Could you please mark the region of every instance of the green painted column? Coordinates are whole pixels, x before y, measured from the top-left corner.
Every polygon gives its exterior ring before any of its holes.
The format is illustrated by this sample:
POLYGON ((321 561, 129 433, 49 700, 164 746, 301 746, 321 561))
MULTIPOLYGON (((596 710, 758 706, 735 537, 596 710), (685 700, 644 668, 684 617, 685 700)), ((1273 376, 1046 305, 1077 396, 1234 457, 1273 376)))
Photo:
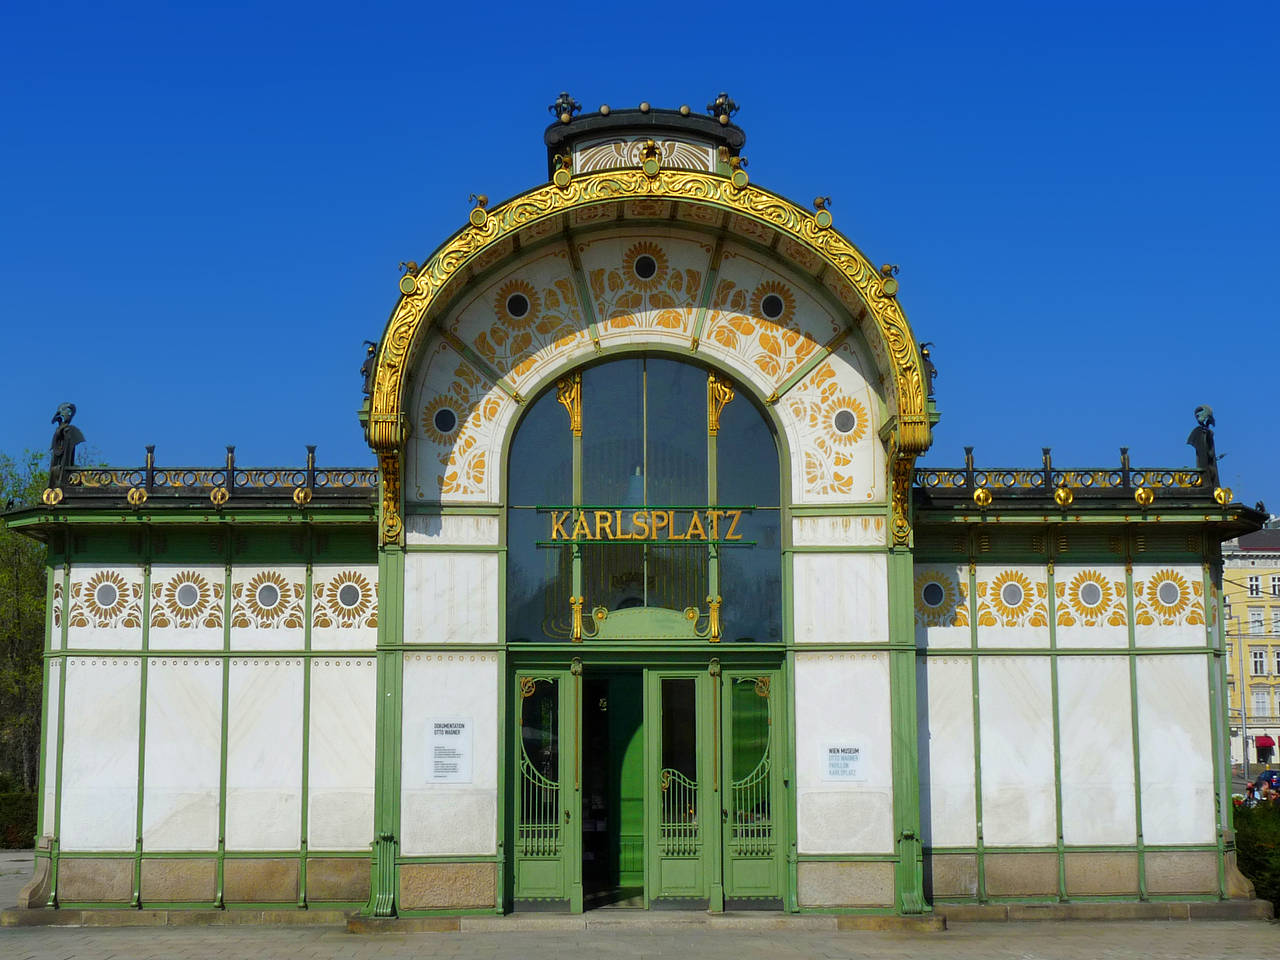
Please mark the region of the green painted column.
POLYGON ((913 555, 909 547, 894 547, 888 554, 889 631, 891 646, 889 653, 894 830, 898 859, 895 874, 895 907, 903 914, 919 914, 927 911, 923 890, 923 857, 921 835, 915 634, 913 604, 913 555))
POLYGON ((400 826, 400 782, 403 654, 398 648, 403 638, 404 550, 397 545, 385 545, 379 553, 379 594, 375 780, 375 813, 371 895, 364 911, 377 917, 396 916, 397 886, 396 858, 398 854, 400 826))

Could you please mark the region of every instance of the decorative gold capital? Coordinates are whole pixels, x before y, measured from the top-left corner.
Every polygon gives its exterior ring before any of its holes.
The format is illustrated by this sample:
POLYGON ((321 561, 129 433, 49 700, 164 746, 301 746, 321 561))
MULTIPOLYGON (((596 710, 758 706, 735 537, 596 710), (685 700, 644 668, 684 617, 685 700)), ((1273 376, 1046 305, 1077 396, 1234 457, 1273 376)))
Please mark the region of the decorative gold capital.
POLYGON ((724 378, 717 376, 715 372, 708 372, 708 434, 717 437, 720 423, 720 416, 724 407, 735 398, 735 393, 731 382, 724 378))
POLYGON ((719 643, 721 639, 721 625, 720 610, 722 601, 720 596, 712 597, 708 596, 707 601, 709 606, 708 625, 709 634, 708 639, 710 643, 719 643))
POLYGON ((582 433, 581 388, 581 374, 579 370, 557 382, 557 399, 569 413, 571 433, 576 437, 580 437, 582 433))
POLYGON ((582 643, 584 638, 583 619, 583 614, 584 596, 572 596, 569 598, 572 614, 572 624, 571 641, 575 643, 582 643))
POLYGON ((401 512, 401 496, 400 457, 397 449, 379 454, 379 470, 382 484, 380 536, 382 544, 398 544, 403 542, 404 527, 401 512))
POLYGON ((908 546, 911 538, 911 481, 913 476, 915 456, 903 454, 896 439, 890 442, 891 498, 893 546, 908 546))

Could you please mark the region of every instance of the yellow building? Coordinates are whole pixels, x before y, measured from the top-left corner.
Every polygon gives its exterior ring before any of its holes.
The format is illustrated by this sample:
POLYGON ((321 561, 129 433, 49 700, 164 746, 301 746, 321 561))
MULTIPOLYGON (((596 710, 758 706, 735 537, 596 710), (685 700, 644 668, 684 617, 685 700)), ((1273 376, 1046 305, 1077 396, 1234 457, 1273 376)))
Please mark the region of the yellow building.
POLYGON ((1277 761, 1277 744, 1280 740, 1280 528, 1274 518, 1267 528, 1223 543, 1223 582, 1228 665, 1228 686, 1232 764, 1248 763, 1250 775, 1256 766, 1274 766, 1277 761))

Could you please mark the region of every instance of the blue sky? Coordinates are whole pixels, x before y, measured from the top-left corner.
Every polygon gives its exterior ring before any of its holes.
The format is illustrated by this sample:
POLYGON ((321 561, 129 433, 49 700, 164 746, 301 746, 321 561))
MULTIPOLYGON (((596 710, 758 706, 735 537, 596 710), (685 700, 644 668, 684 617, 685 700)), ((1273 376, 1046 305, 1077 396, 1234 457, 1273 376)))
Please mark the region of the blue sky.
POLYGON ((565 88, 586 106, 703 106, 722 88, 738 100, 753 182, 801 201, 830 194, 836 223, 874 261, 901 264, 901 299, 919 339, 935 341, 941 421, 927 463, 958 463, 970 443, 981 465, 1035 464, 1048 444, 1061 465, 1109 465, 1128 444, 1136 465, 1184 465, 1194 406, 1214 405, 1224 478, 1240 498, 1280 507, 1276 382, 1280 16, 1275 4, 1039 3, 785 4, 695 6, 308 5, 6 4, 0 17, 0 314, 6 349, 0 451, 46 448, 57 403, 70 399, 95 453, 112 464, 138 463, 148 442, 164 464, 216 463, 234 442, 242 464, 299 464, 312 442, 322 463, 363 463, 369 458, 356 422, 362 340, 378 338, 397 297, 398 262, 423 258, 464 220, 472 191, 503 199, 543 180, 546 106, 565 88))

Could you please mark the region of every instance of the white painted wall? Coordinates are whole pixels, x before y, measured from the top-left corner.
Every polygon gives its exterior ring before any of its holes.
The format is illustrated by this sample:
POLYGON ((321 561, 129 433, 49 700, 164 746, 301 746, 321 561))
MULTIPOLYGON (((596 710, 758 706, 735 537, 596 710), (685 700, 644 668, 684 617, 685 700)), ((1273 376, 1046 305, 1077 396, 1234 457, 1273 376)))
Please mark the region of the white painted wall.
POLYGON ((796 655, 796 760, 799 853, 888 853, 893 851, 892 778, 892 752, 888 655, 884 653, 801 653, 796 655), (823 781, 824 744, 834 741, 862 746, 864 781, 855 783, 823 781))
POLYGON ((217 850, 221 736, 222 664, 220 658, 179 658, 153 658, 148 665, 143 810, 143 843, 146 850, 217 850))
POLYGON ((151 595, 149 605, 148 648, 155 650, 206 651, 223 650, 224 642, 226 573, 224 564, 188 564, 154 563, 151 572, 151 595), (194 616, 182 616, 188 612, 176 605, 176 591, 183 582, 199 586, 200 601, 192 611, 200 611, 194 616))
POLYGON ((312 604, 312 628, 311 645, 313 650, 343 651, 374 651, 377 643, 377 616, 378 564, 329 564, 315 563, 312 568, 313 593, 312 604), (371 604, 356 611, 346 611, 338 604, 336 596, 343 583, 354 583, 360 588, 363 597, 371 597, 371 604))
POLYGON ((1064 841, 1068 844, 1132 844, 1136 842, 1136 823, 1129 664, 1127 656, 1060 657, 1058 671, 1064 841))
POLYGON ((406 643, 498 643, 498 584, 499 556, 494 553, 428 553, 406 553, 405 564, 404 639, 406 643))
POLYGON ((302 564, 235 566, 232 571, 232 590, 230 644, 232 650, 258 651, 263 650, 301 650, 305 647, 306 623, 306 566, 302 564), (256 596, 267 575, 274 577, 271 582, 282 597, 279 607, 264 608, 256 602, 256 596))
POLYGON ((135 657, 87 657, 68 660, 66 727, 63 748, 63 794, 61 808, 61 848, 67 851, 131 851, 135 848, 137 800, 140 681, 140 660, 135 657))
POLYGON ((921 818, 925 846, 974 846, 976 842, 975 768, 971 663, 969 657, 931 657, 917 663, 918 694, 917 703, 920 768, 921 818))
POLYGON ((1047 657, 1012 656, 1004 657, 984 657, 979 660, 979 683, 983 820, 983 839, 988 846, 1051 844, 1056 842, 1056 800, 1049 662, 1047 657))
POLYGON ((888 643, 887 561, 884 554, 839 553, 833 554, 792 554, 795 637, 796 643, 888 643))
POLYGON ((313 659, 311 667, 308 799, 308 844, 310 850, 364 850, 373 842, 376 723, 376 658, 355 658, 313 659))
POLYGON ((411 514, 405 518, 406 540, 407 545, 497 545, 499 541, 499 518, 495 516, 439 515, 411 514))
POLYGON ((1209 843, 1215 840, 1211 732, 1206 661, 1202 655, 1137 657, 1138 715, 1143 831, 1147 844, 1209 843))
POLYGON ((49 674, 48 695, 45 706, 45 729, 44 733, 45 745, 42 792, 42 826, 44 835, 50 836, 54 835, 55 801, 56 795, 58 718, 61 688, 61 673, 58 660, 46 661, 49 674))
POLYGON ((292 658, 259 658, 231 660, 228 710, 226 847, 231 850, 291 850, 299 847, 301 823, 301 757, 303 660, 292 658))
POLYGON ((487 854, 496 853, 498 726, 498 699, 500 692, 497 656, 493 654, 406 654, 404 666, 401 851, 408 856, 487 854), (428 750, 428 721, 434 718, 468 718, 473 725, 472 783, 431 783, 428 750))

